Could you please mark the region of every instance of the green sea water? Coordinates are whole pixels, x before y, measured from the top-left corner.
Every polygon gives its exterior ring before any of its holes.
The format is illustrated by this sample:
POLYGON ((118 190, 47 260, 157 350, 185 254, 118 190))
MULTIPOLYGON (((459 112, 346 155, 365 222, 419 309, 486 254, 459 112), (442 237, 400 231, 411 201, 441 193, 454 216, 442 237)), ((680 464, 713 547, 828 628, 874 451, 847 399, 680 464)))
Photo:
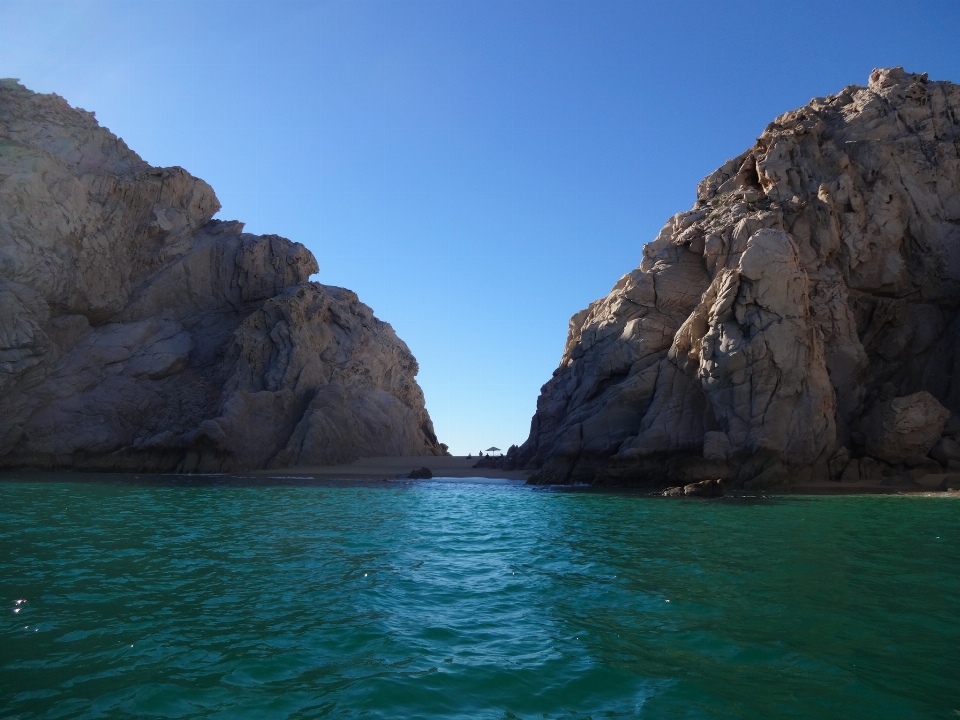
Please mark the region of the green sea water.
POLYGON ((960 718, 960 499, 941 496, 761 497, 706 501, 665 499, 627 493, 566 492, 464 481, 310 485, 246 487, 221 479, 165 483, 106 476, 95 482, 9 481, 0 483, 0 718, 623 718, 960 718))

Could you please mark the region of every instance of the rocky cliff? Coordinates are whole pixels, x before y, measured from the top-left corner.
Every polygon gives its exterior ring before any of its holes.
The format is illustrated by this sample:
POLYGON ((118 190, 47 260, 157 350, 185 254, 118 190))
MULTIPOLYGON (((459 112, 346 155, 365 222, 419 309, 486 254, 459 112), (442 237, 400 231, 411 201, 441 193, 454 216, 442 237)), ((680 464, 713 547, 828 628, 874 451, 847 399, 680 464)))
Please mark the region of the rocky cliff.
POLYGON ((960 425, 950 418, 960 407, 960 86, 895 69, 874 70, 866 87, 852 86, 776 118, 748 151, 729 161, 699 184, 695 207, 670 219, 653 242, 645 245, 640 266, 620 279, 609 294, 573 316, 560 366, 542 390, 526 444, 510 452, 507 465, 528 467, 537 482, 679 484, 720 477, 733 486, 765 487, 793 480, 840 478, 909 482, 917 473, 959 468, 960 448, 952 440, 960 425))
POLYGON ((221 208, 211 187, 180 168, 152 168, 90 115, 54 95, 35 94, 11 80, 0 81, 0 466, 175 471, 223 471, 333 464, 364 456, 442 454, 415 378, 419 366, 403 342, 348 290, 307 281, 319 267, 305 246, 274 235, 244 234, 242 223, 210 219, 221 208))

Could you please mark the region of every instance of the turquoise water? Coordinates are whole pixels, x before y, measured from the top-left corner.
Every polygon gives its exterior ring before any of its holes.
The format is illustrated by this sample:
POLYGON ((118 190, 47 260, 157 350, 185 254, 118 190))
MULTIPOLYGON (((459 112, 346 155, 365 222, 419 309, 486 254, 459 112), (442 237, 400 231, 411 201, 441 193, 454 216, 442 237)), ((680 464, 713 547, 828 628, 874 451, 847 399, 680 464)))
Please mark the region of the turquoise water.
POLYGON ((925 718, 960 717, 960 500, 943 497, 788 497, 698 501, 449 482, 384 483, 361 486, 167 486, 109 482, 0 482, 0 717, 291 718, 925 718))

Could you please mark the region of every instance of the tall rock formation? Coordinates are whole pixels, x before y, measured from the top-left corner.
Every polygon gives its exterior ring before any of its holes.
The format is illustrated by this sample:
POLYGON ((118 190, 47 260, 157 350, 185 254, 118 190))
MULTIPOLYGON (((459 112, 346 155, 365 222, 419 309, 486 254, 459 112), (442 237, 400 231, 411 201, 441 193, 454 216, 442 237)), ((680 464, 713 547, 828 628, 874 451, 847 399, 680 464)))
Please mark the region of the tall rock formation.
POLYGON ((90 115, 54 95, 35 94, 12 80, 0 81, 0 468, 31 467, 175 471, 228 471, 333 464, 364 456, 442 454, 415 377, 419 367, 405 344, 350 291, 307 281, 319 266, 305 246, 277 236, 244 234, 242 223, 211 220, 221 206, 210 186, 180 168, 152 168, 90 115))
POLYGON ((675 484, 722 477, 733 485, 758 487, 792 479, 840 477, 852 462, 890 476, 904 472, 905 453, 924 455, 939 438, 950 413, 960 409, 960 87, 895 68, 874 70, 867 87, 853 86, 776 118, 751 147, 700 182, 695 207, 670 219, 655 240, 644 247, 641 265, 620 279, 609 294, 572 317, 561 363, 541 392, 529 439, 507 462, 535 470, 534 482, 675 484), (900 448, 886 457, 879 446, 900 448))

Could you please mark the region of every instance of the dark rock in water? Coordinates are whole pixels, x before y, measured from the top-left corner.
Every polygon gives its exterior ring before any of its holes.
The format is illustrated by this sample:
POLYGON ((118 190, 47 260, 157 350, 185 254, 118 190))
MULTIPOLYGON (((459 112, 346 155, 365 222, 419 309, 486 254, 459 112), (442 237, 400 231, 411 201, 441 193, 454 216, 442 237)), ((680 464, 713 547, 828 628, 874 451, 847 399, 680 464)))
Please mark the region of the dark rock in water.
POLYGON ((349 290, 308 281, 319 265, 305 246, 275 235, 259 236, 243 232, 243 223, 211 219, 221 207, 211 187, 180 168, 152 168, 87 112, 71 108, 61 97, 32 93, 10 79, 0 81, 0 403, 0 469, 29 467, 200 472, 338 464, 363 456, 442 454, 415 378, 419 366, 404 343, 349 290))
POLYGON ((416 469, 411 471, 407 476, 408 479, 431 479, 433 475, 432 471, 426 467, 421 467, 420 469, 416 469))
POLYGON ((662 494, 665 497, 684 497, 684 488, 678 486, 676 487, 671 487, 664 490, 662 494))
MULTIPOLYGON (((609 294, 573 316, 560 365, 542 389, 529 434, 513 463, 533 472, 531 482, 676 485, 723 476, 734 487, 772 487, 819 478, 859 479, 863 457, 895 465, 911 454, 927 454, 938 441, 950 412, 960 416, 960 165, 957 155, 960 133, 960 86, 894 68, 874 70, 866 87, 852 86, 776 118, 745 153, 732 159, 699 183, 696 206, 671 218, 654 241, 644 247, 641 265, 620 279, 609 294)), ((869 478, 885 466, 862 464, 869 478)))

